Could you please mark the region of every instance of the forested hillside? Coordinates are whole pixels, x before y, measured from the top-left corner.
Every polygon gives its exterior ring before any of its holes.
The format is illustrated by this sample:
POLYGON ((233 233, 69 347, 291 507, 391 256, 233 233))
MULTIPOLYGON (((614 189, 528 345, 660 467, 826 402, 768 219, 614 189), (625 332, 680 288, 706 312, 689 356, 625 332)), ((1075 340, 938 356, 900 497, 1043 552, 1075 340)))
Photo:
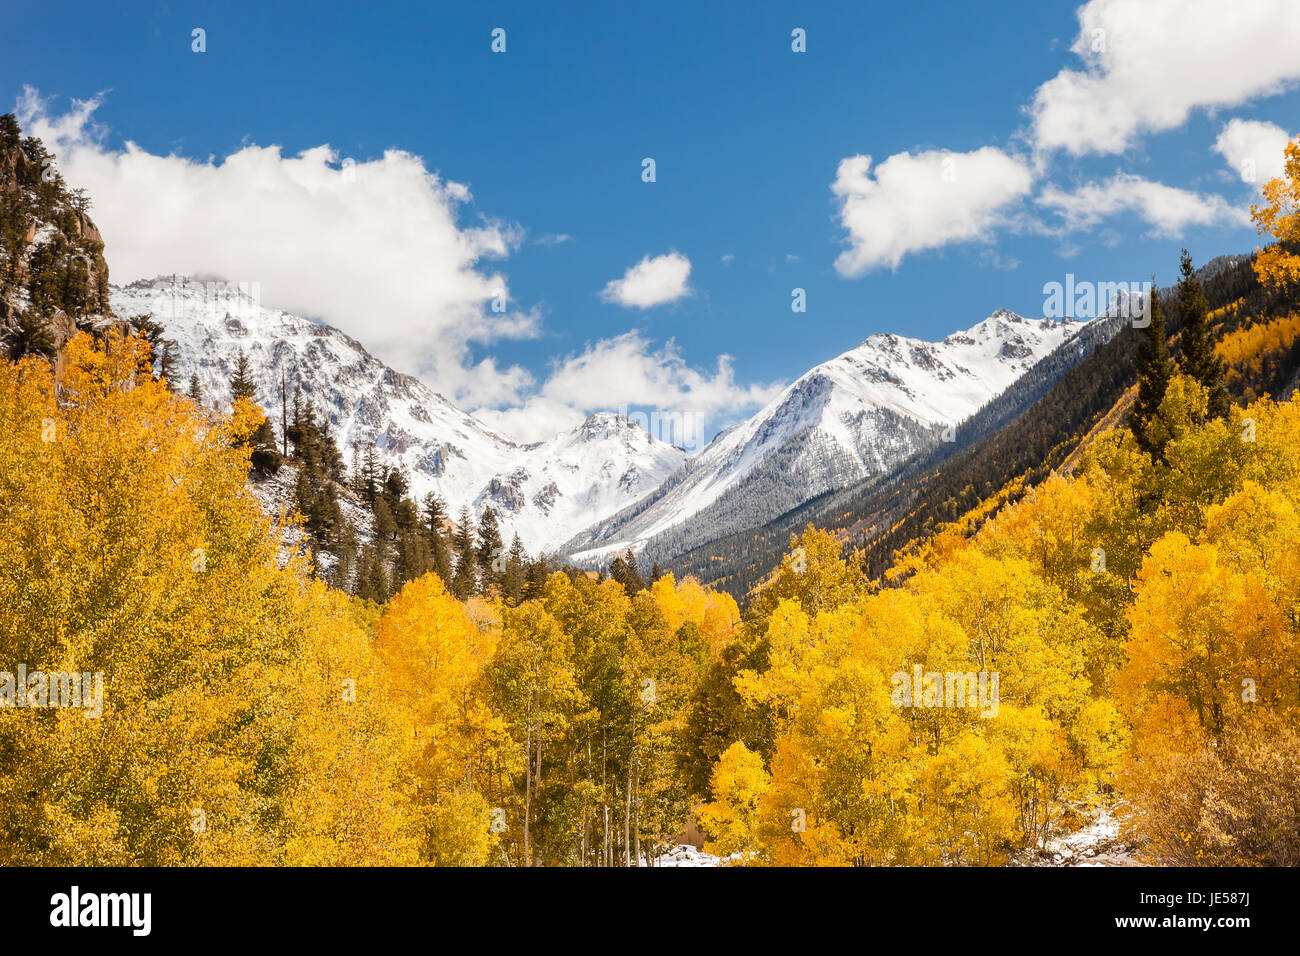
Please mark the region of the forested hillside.
MULTIPOLYGON (((764 527, 725 538, 662 563, 677 574, 691 574, 746 601, 746 595, 775 568, 792 535, 808 524, 831 531, 850 549, 858 550, 869 578, 878 579, 893 563, 896 550, 969 512, 990 496, 1013 500, 1057 469, 1136 381, 1133 357, 1139 333, 1126 322, 1102 319, 1111 324, 1111 337, 1102 334, 1083 360, 1051 378, 1052 384, 1007 423, 1023 392, 1012 392, 959 427, 955 443, 941 444, 907 464, 894 476, 869 481, 817 498, 764 527)), ((1243 368, 1234 362, 1227 386, 1240 402, 1261 395, 1288 396, 1300 371, 1300 353, 1294 335, 1286 335, 1285 318, 1300 305, 1300 296, 1293 290, 1261 287, 1252 265, 1252 256, 1211 261, 1197 273, 1213 312, 1214 332, 1236 356, 1251 352, 1243 368)), ((1173 287, 1162 289, 1176 351, 1181 322, 1173 287)), ((1031 395, 1051 372, 1035 370, 1022 385, 1031 395)))

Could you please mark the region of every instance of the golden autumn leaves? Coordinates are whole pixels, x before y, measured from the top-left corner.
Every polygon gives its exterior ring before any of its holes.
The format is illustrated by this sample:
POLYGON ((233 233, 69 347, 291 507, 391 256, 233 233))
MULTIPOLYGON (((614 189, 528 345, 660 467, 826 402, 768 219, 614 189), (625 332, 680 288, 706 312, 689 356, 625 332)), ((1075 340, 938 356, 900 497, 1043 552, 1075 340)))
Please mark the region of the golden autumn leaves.
MULTIPOLYGON (((11 864, 259 864, 618 865, 650 858, 697 815, 712 850, 746 864, 995 864, 1041 844, 1097 801, 1116 798, 1146 859, 1165 862, 1294 863, 1300 778, 1295 741, 1300 664, 1300 409, 1266 400, 1212 420, 1200 385, 1176 376, 1156 416, 1167 450, 1156 462, 1122 429, 1098 437, 1073 475, 1053 477, 1003 509, 985 508, 903 555, 888 588, 871 587, 832 536, 810 531, 743 620, 732 598, 669 576, 632 595, 618 582, 558 573, 518 607, 488 596, 458 602, 433 574, 412 581, 381 610, 325 588, 297 557, 279 567, 272 528, 246 490, 247 437, 263 416, 246 401, 218 420, 151 377, 144 343, 112 332, 103 342, 74 338, 55 373, 43 358, 0 365, 0 665, 105 673, 104 716, 34 710, 0 712, 0 862, 11 864), (918 665, 931 672, 997 672, 1001 706, 990 720, 964 708, 902 709, 891 700, 891 675, 918 665)), ((1227 358, 1243 368, 1286 329, 1232 339, 1227 358)))
POLYGON ((770 708, 776 733, 770 756, 734 743, 718 761, 702 819, 714 851, 748 863, 844 865, 998 863, 1038 846, 1090 803, 1114 799, 1146 862, 1290 864, 1300 851, 1300 753, 1295 749, 1300 673, 1300 407, 1260 401, 1223 421, 1209 418, 1205 390, 1181 375, 1172 382, 1159 416, 1170 437, 1164 462, 1154 462, 1123 429, 1107 433, 1086 453, 1076 476, 1051 478, 983 524, 942 532, 900 560, 895 587, 868 594, 829 536, 809 530, 800 541, 805 569, 782 568, 763 624, 769 667, 739 672, 735 684, 751 706, 770 708), (1001 708, 992 720, 962 708, 900 709, 890 701, 890 674, 917 664, 936 671, 988 668, 1001 674, 1001 708))
POLYGON ((1258 251, 1254 266, 1261 284, 1293 288, 1300 287, 1300 256, 1294 252, 1295 244, 1300 242, 1300 139, 1287 143, 1285 154, 1284 175, 1268 181, 1262 188, 1264 204, 1251 206, 1251 215, 1260 235, 1270 235, 1277 243, 1258 251))
POLYGON ((173 395, 149 375, 145 343, 113 331, 101 347, 82 334, 68 346, 57 382, 48 362, 34 358, 0 366, 0 559, 0 646, 6 656, 43 668, 102 671, 106 675, 105 714, 93 722, 65 712, 19 712, 0 715, 0 856, 6 864, 227 864, 392 862, 417 859, 414 838, 403 825, 411 772, 404 770, 404 728, 373 691, 345 705, 338 682, 347 674, 362 682, 381 677, 380 663, 342 597, 307 579, 298 565, 278 569, 268 524, 244 489, 247 459, 233 441, 256 415, 251 406, 214 425, 193 403, 173 395), (46 421, 55 422, 53 440, 39 440, 46 421))
POLYGON ((380 612, 312 580, 301 557, 278 566, 276 536, 245 487, 248 435, 262 420, 257 407, 242 401, 219 420, 151 377, 146 344, 115 331, 100 342, 81 334, 66 349, 57 378, 48 360, 36 358, 0 364, 0 649, 6 660, 50 671, 103 671, 106 685, 102 718, 46 709, 0 712, 0 864, 325 865, 621 862, 668 839, 689 812, 689 798, 676 783, 670 744, 709 647, 725 645, 740 618, 732 599, 666 578, 632 598, 618 584, 554 575, 541 599, 516 608, 478 597, 463 605, 431 574, 411 582, 380 612))

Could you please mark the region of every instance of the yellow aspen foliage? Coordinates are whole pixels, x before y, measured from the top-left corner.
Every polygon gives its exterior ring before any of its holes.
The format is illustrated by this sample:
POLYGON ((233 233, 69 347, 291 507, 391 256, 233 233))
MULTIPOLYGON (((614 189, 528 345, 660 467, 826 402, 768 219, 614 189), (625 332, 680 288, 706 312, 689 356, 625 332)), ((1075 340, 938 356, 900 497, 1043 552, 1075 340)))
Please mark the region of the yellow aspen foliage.
POLYGON ((724 752, 714 770, 711 782, 716 799, 701 810, 700 821, 708 837, 705 847, 708 852, 725 857, 736 855, 738 863, 753 863, 758 853, 757 833, 760 804, 770 785, 770 779, 764 767, 762 758, 745 747, 743 743, 735 742, 724 752))
POLYGON ((333 722, 339 689, 332 661, 361 683, 375 666, 372 652, 345 610, 295 564, 280 569, 270 527, 244 486, 249 460, 230 440, 245 424, 228 419, 213 427, 196 407, 147 375, 145 342, 113 330, 101 345, 82 333, 65 349, 63 381, 57 383, 48 362, 32 359, 0 365, 0 640, 4 670, 88 675, 101 684, 92 707, 29 707, 0 709, 0 862, 11 864, 258 864, 291 862, 406 862, 413 859, 404 831, 407 804, 401 720, 390 725, 381 703, 360 693, 351 721, 333 722))
POLYGON ((313 580, 301 586, 297 622, 303 629, 303 639, 278 689, 286 703, 296 702, 291 731, 294 784, 287 799, 286 821, 290 833, 282 862, 287 865, 410 865, 420 862, 421 811, 415 804, 420 739, 415 711, 403 706, 401 679, 389 672, 365 633, 351 622, 346 597, 313 580))
POLYGON ((780 601, 789 598, 797 600, 810 613, 854 600, 866 591, 866 580, 857 561, 846 562, 841 558, 842 544, 830 533, 815 529, 810 524, 798 538, 792 535, 790 550, 784 558, 773 579, 756 594, 750 608, 749 617, 758 622, 764 621, 780 601))
POLYGON ((1008 844, 1016 823, 1016 812, 1011 796, 1011 768, 1001 748, 973 733, 963 735, 937 753, 923 757, 919 777, 928 799, 920 811, 923 825, 928 832, 929 859, 922 860, 932 864, 965 864, 988 865, 1003 862, 1002 848, 1008 844))
MULTIPOLYGON (((430 573, 407 583, 387 605, 376 626, 375 650, 389 671, 391 691, 414 717, 419 752, 418 775, 421 802, 430 806, 430 836, 425 850, 430 858, 445 865, 481 865, 488 857, 490 817, 488 803, 475 788, 488 766, 480 740, 497 731, 481 700, 480 678, 498 637, 490 626, 479 626, 464 604, 452 597, 437 574, 430 573)), ((480 607, 479 620, 490 624, 493 618, 480 607)))
POLYGON ((1145 733, 1158 734, 1162 728, 1149 726, 1146 713, 1160 696, 1171 695, 1185 702, 1207 732, 1217 736, 1241 706, 1240 695, 1244 680, 1274 685, 1279 676, 1268 664, 1287 624, 1269 600, 1260 576, 1241 572, 1222 560, 1214 544, 1195 545, 1181 532, 1171 532, 1154 545, 1139 575, 1143 587, 1130 613, 1131 627, 1127 662, 1118 679, 1119 690, 1135 726, 1145 733))
POLYGON ((1290 349, 1300 338, 1300 314, 1293 313, 1269 321, 1253 324, 1224 336, 1216 345, 1216 351, 1228 364, 1226 381, 1231 385, 1242 378, 1244 373, 1261 374, 1266 357, 1290 349))
POLYGON ((1260 282, 1267 286, 1288 288, 1300 286, 1300 256, 1287 252, 1281 244, 1300 242, 1300 139, 1287 143, 1283 175, 1270 180, 1262 187, 1264 205, 1251 205, 1251 216, 1259 234, 1272 236, 1278 243, 1257 252, 1254 268, 1260 282))
MULTIPOLYGON (((433 573, 408 582, 385 606, 351 599, 313 579, 302 556, 280 554, 274 530, 247 489, 248 441, 266 417, 245 400, 216 420, 152 378, 143 341, 112 331, 100 342, 78 335, 65 350, 59 380, 45 360, 0 363, 0 675, 18 669, 52 675, 18 706, 0 706, 0 864, 638 865, 679 839, 695 807, 709 850, 742 865, 998 865, 1045 846, 1086 808, 1114 798, 1146 860, 1164 863, 1293 863, 1300 858, 1295 688, 1300 678, 1300 407, 1264 400, 1211 421, 1204 388, 1175 375, 1152 424, 1164 451, 1153 458, 1123 428, 1094 436, 1075 473, 1005 488, 938 533, 903 550, 885 586, 872 585, 836 536, 808 527, 742 616, 733 598, 669 574, 633 595, 621 582, 558 571, 514 608, 482 595, 458 601, 433 573), (77 707, 40 705, 71 674, 94 678, 77 707)), ((1240 368, 1292 331, 1266 324, 1225 343, 1240 368)))
POLYGON ((650 591, 670 630, 677 632, 682 625, 689 621, 698 627, 715 657, 726 644, 735 638, 742 617, 734 598, 724 592, 716 592, 706 589, 693 577, 688 576, 678 583, 670 572, 652 584, 650 591))

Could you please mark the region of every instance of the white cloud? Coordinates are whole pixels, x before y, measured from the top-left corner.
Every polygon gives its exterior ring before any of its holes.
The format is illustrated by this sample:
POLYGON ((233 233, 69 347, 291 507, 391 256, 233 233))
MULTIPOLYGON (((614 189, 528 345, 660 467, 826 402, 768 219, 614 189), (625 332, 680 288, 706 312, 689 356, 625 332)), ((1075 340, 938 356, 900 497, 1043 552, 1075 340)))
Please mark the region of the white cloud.
POLYGON ((731 357, 722 354, 711 372, 690 366, 672 339, 658 349, 636 329, 618 336, 594 342, 581 351, 554 361, 547 381, 520 407, 503 410, 480 409, 475 413, 487 423, 523 440, 540 440, 581 423, 588 412, 617 411, 624 407, 631 411, 685 412, 711 427, 754 409, 779 393, 781 385, 742 385, 736 382, 731 357))
POLYGON ((675 250, 664 255, 653 257, 647 256, 626 271, 622 278, 610 281, 601 293, 602 300, 625 306, 645 309, 678 300, 689 295, 691 291, 688 285, 691 264, 688 258, 675 250))
MULTIPOLYGON (((509 289, 505 276, 488 266, 523 241, 519 226, 479 217, 469 225, 461 221, 473 203, 468 188, 427 171, 420 157, 396 150, 370 161, 346 162, 326 145, 286 158, 278 147, 246 146, 219 161, 154 154, 131 142, 119 150, 105 146, 105 131, 93 123, 98 101, 77 102, 57 115, 29 88, 16 109, 26 131, 45 140, 69 184, 89 190, 115 282, 170 273, 219 275, 233 281, 260 282, 262 302, 327 322, 349 333, 389 364, 416 373, 449 398, 476 409, 479 417, 510 435, 532 440, 578 424, 591 411, 686 409, 709 421, 734 417, 769 398, 775 387, 737 384, 728 356, 721 356, 711 373, 690 366, 672 341, 659 348, 635 331, 590 346, 553 362, 542 383, 520 365, 501 366, 494 357, 472 358, 470 345, 539 337, 544 320, 540 308, 494 311, 490 304, 509 289)), ((610 286, 623 304, 645 306, 688 295, 689 259, 675 252, 643 261, 610 286)), ((540 245, 559 245, 573 238, 560 232, 536 238, 540 245)))
POLYGON ((1300 79, 1300 3, 1290 0, 1092 0, 1076 11, 1081 29, 1071 48, 1084 62, 1084 70, 1065 69, 1038 88, 1030 108, 1035 146, 1042 151, 1064 149, 1074 155, 1122 153, 1140 131, 1156 132, 1181 127, 1193 109, 1232 107, 1258 97, 1279 93, 1300 79))
POLYGON ((1131 212, 1150 225, 1149 236, 1176 237, 1191 226, 1240 226, 1249 224, 1249 214, 1220 197, 1172 187, 1134 175, 1121 173, 1105 181, 1086 184, 1071 192, 1054 185, 1047 186, 1035 201, 1061 214, 1064 228, 1069 231, 1091 229, 1108 217, 1131 212))
POLYGON ((1236 118, 1225 125, 1212 148, 1221 155, 1242 181, 1253 184, 1261 184, 1282 175, 1284 164, 1284 149, 1292 137, 1282 128, 1272 123, 1236 118))
POLYGON ((877 166, 872 177, 871 156, 859 155, 841 160, 832 190, 841 199, 840 222, 848 232, 848 247, 834 263, 840 274, 851 278, 885 265, 895 269, 906 255, 952 243, 986 238, 993 229, 1007 223, 1009 207, 1030 191, 1033 176, 1027 165, 992 146, 970 152, 930 151, 912 155, 909 151, 893 155, 877 166))
POLYGON ((472 201, 468 188, 428 171, 420 157, 393 149, 380 158, 350 163, 325 144, 288 157, 276 146, 247 145, 221 160, 196 161, 179 155, 157 155, 129 141, 122 150, 108 148, 92 119, 99 101, 77 102, 57 116, 29 87, 17 103, 21 124, 56 153, 59 168, 70 184, 87 189, 94 203, 92 214, 106 239, 106 255, 114 281, 121 283, 165 273, 213 273, 234 281, 260 281, 263 302, 325 321, 360 339, 374 353, 402 370, 415 372, 453 399, 478 402, 501 401, 532 380, 523 368, 498 369, 491 359, 473 362, 468 344, 536 335, 540 319, 534 312, 492 312, 487 303, 509 288, 505 277, 488 264, 507 255, 522 238, 518 226, 480 217, 470 225, 462 221, 472 201))

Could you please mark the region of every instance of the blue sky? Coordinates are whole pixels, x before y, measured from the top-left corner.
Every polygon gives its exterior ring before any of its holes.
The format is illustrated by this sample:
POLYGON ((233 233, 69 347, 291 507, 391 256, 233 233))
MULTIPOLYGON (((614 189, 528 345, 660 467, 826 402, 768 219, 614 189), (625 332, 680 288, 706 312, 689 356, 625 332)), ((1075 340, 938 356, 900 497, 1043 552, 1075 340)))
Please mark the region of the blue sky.
MULTIPOLYGON (((716 426, 741 415, 779 384, 880 331, 937 339, 1001 308, 1042 315, 1044 283, 1074 275, 1099 281, 1172 280, 1182 245, 1198 260, 1253 248, 1257 238, 1241 213, 1257 190, 1237 169, 1256 144, 1300 128, 1296 18, 1289 0, 1244 0, 1245 23, 1224 24, 1207 0, 1096 0, 1085 7, 1040 0, 981 8, 968 4, 755 3, 342 5, 235 3, 9 4, 0 14, 0 87, 12 103, 39 90, 39 121, 55 124, 80 100, 95 103, 65 147, 74 185, 90 186, 116 272, 208 268, 262 281, 269 304, 291 306, 341 326, 389 360, 514 433, 543 432, 589 410, 701 402, 716 426), (116 158, 130 140, 144 157, 184 157, 193 177, 250 147, 279 146, 281 159, 327 144, 367 176, 389 149, 411 153, 431 174, 468 187, 473 200, 446 203, 474 250, 457 258, 454 232, 393 269, 382 238, 363 222, 365 255, 331 249, 319 270, 371 289, 374 310, 405 316, 398 287, 418 262, 450 256, 446 279, 467 302, 437 300, 458 319, 376 325, 363 314, 371 301, 311 296, 312 270, 278 256, 232 260, 202 206, 188 211, 193 244, 130 219, 127 198, 152 196, 151 223, 166 215, 166 165, 156 166, 162 185, 143 187, 116 158), (601 292, 639 261, 675 252, 690 261, 686 294, 643 309, 601 292), (945 187, 928 170, 948 156, 953 178, 937 209, 917 209, 916 197, 945 187), (508 283, 510 316, 491 316, 484 290, 508 283), (840 177, 842 160, 869 154, 872 166, 840 177), (1249 121, 1216 153, 1214 145, 1232 119, 1249 121), (792 288, 807 290, 807 313, 790 312, 792 288), (491 30, 506 29, 506 53, 491 52, 491 30), (806 30, 807 53, 791 51, 793 28, 806 30), (1090 65, 1082 56, 1101 29, 1105 41, 1090 65), (642 182, 642 158, 655 158, 656 182, 642 182), (193 28, 205 30, 206 51, 192 51, 193 28), (881 164, 904 152, 888 183, 881 164), (730 376, 717 374, 722 354, 732 356, 730 376)), ((288 187, 269 170, 264 184, 213 175, 209 184, 237 205, 288 187)), ((305 233, 276 238, 309 258, 327 219, 293 212, 302 198, 284 200, 305 233)), ((256 251, 232 224, 226 242, 256 251)), ((416 202, 395 185, 396 207, 416 202)))

